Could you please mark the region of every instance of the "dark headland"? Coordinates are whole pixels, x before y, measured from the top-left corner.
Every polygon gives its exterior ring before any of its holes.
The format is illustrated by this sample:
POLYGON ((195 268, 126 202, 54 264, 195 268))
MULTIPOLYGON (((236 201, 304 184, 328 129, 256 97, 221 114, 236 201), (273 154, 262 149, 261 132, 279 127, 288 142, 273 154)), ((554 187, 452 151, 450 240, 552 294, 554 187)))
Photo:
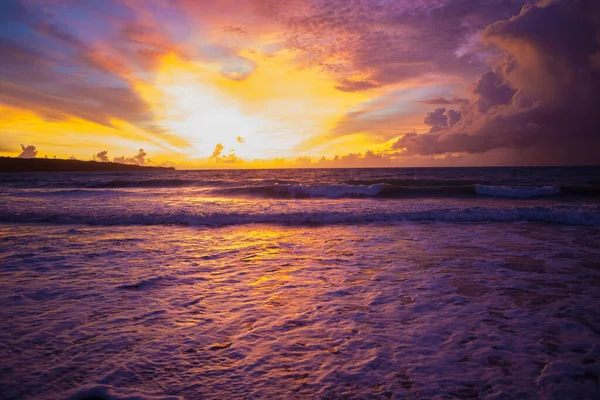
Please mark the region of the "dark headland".
POLYGON ((25 172, 89 172, 112 171, 158 170, 174 170, 174 167, 165 167, 143 166, 109 162, 86 161, 59 159, 33 158, 26 159, 22 158, 0 157, 0 173, 25 172))

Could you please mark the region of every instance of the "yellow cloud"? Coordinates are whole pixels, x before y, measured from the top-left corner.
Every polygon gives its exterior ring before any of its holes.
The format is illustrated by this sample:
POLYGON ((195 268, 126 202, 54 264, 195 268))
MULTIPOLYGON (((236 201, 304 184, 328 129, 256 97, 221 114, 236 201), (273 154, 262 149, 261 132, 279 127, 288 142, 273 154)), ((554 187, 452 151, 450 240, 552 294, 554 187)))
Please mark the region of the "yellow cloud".
POLYGON ((272 57, 265 57, 255 53, 243 52, 239 55, 255 64, 255 70, 244 79, 236 80, 223 75, 219 63, 184 60, 173 54, 162 59, 150 85, 140 83, 136 85, 137 91, 152 107, 165 129, 193 143, 199 150, 196 157, 207 157, 217 142, 222 142, 226 148, 235 148, 236 154, 243 158, 271 158, 289 154, 292 149, 306 138, 326 134, 335 124, 337 119, 351 107, 368 98, 366 93, 345 93, 335 89, 335 83, 324 74, 308 69, 300 69, 295 66, 293 55, 283 51, 272 57), (246 143, 240 144, 237 140, 238 135, 244 137, 246 143))
POLYGON ((137 148, 146 146, 148 149, 160 150, 162 146, 147 134, 125 122, 116 120, 112 122, 115 128, 113 128, 72 117, 62 120, 52 121, 45 120, 33 112, 12 107, 0 106, 0 129, 1 135, 5 138, 3 147, 15 148, 14 152, 6 151, 0 154, 8 156, 16 155, 19 150, 21 142, 36 145, 39 151, 39 156, 47 155, 61 157, 67 157, 74 156, 87 159, 100 150, 108 149, 114 152, 130 151, 137 148))

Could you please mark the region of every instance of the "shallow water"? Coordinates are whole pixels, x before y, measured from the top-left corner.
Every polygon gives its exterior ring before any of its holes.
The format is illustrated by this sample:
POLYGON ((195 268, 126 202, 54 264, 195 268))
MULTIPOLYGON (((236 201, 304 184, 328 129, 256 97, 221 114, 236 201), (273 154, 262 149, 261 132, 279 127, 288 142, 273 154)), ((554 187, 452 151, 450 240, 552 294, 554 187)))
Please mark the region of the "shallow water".
POLYGON ((3 399, 57 399, 94 394, 124 398, 136 393, 143 398, 174 396, 188 399, 257 398, 549 398, 594 398, 599 394, 600 356, 600 228, 529 222, 490 223, 403 222, 314 226, 240 225, 218 227, 148 226, 94 226, 59 224, 0 224, 0 322, 0 390, 3 399))
POLYGON ((118 399, 183 398, 187 399, 262 398, 418 398, 430 399, 599 398, 600 389, 600 168, 440 168, 430 169, 207 171, 34 174, 0 174, 0 398, 5 399, 118 399))

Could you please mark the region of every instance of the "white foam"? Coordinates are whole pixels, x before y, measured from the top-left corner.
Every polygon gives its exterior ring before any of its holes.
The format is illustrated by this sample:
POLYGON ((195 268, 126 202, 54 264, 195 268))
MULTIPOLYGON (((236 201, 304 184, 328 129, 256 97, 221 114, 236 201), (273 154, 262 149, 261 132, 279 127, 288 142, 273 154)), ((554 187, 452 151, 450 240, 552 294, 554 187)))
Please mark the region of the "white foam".
POLYGON ((170 394, 190 399, 361 398, 584 398, 597 387, 600 353, 596 311, 600 230, 596 228, 533 224, 432 224, 410 223, 351 226, 303 227, 251 226, 202 229, 133 226, 77 227, 77 233, 62 225, 1 225, 0 279, 7 283, 0 292, 3 354, 2 398, 133 400, 157 399, 170 394))

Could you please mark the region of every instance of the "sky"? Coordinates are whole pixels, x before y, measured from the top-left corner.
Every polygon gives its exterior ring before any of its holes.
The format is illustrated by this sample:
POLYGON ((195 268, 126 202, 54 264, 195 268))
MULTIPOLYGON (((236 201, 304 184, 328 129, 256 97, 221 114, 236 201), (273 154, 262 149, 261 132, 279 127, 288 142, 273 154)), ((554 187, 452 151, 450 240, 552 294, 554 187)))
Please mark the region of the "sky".
POLYGON ((1 0, 0 5, 0 156, 75 158, 188 168, 346 167, 514 165, 572 165, 598 164, 600 151, 600 1, 589 0, 59 0, 1 0))

